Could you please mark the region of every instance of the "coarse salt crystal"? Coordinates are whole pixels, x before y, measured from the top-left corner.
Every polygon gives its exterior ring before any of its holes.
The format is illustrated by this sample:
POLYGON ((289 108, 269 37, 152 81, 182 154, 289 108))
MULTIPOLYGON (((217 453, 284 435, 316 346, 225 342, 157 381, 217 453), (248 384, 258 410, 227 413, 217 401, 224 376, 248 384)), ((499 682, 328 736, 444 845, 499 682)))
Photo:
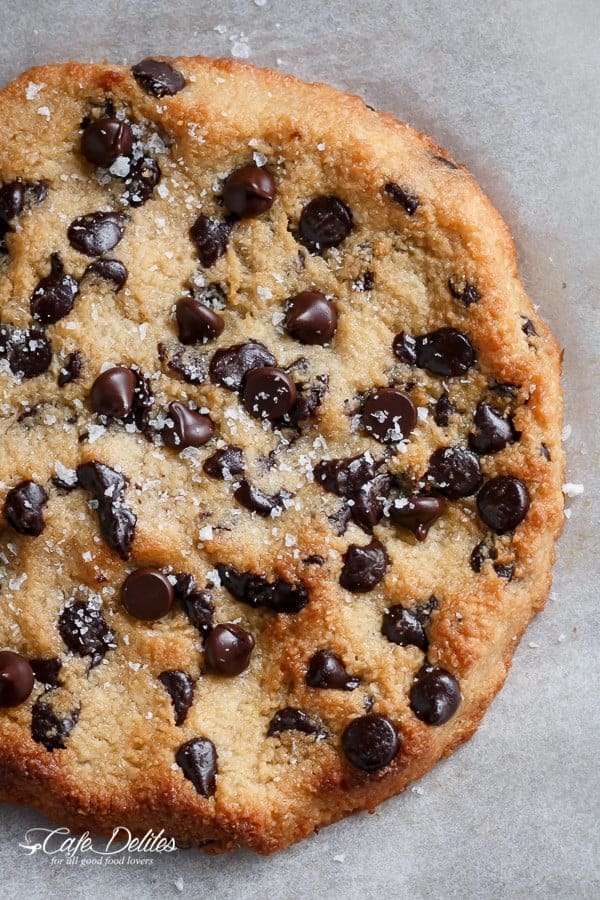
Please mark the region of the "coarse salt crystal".
POLYGON ((42 106, 37 109, 37 113, 41 116, 45 117, 49 120, 51 116, 50 109, 46 106, 42 106))
POLYGON ((29 82, 26 88, 25 95, 27 100, 31 100, 35 99, 38 93, 46 87, 46 83, 41 83, 29 82))
POLYGON ((565 496, 572 498, 580 496, 584 493, 584 485, 579 483, 565 483, 562 487, 562 491, 565 496))
POLYGON ((199 531, 199 536, 200 540, 213 540, 213 528, 210 524, 202 527, 199 531))

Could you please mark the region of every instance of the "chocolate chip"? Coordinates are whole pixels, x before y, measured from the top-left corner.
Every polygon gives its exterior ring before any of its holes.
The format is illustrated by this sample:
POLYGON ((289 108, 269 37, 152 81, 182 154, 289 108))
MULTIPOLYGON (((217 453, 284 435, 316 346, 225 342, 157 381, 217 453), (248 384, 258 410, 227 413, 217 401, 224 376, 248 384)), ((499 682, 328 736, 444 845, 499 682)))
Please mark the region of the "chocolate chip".
POLYGON ((397 184, 389 181, 385 186, 385 191, 390 198, 402 206, 408 215, 412 216, 420 205, 420 201, 410 190, 405 187, 401 187, 397 184))
POLYGON ((388 556, 384 547, 378 540, 374 539, 367 545, 350 544, 344 556, 344 563, 340 577, 340 585, 351 592, 362 593, 370 591, 380 583, 384 576, 389 562, 388 556))
POLYGON ((20 376, 26 379, 36 377, 46 372, 52 361, 52 350, 50 342, 42 330, 32 328, 23 330, 15 329, 9 337, 4 327, 0 332, 0 341, 4 346, 0 353, 4 352, 8 354, 8 360, 11 371, 18 377, 20 376))
POLYGON ((233 476, 244 474, 245 469, 242 449, 232 445, 228 445, 216 451, 216 452, 205 460, 203 467, 204 472, 211 477, 222 479, 231 480, 233 476))
POLYGON ((448 393, 444 392, 438 399, 434 407, 434 422, 440 427, 448 427, 450 416, 456 413, 456 406, 450 401, 448 393))
POLYGON ((110 417, 123 419, 130 415, 133 409, 137 384, 137 377, 133 370, 124 366, 118 366, 109 369, 100 374, 95 380, 90 390, 90 402, 93 409, 96 413, 110 417))
POLYGON ((205 352, 191 347, 186 347, 178 343, 170 344, 158 343, 159 359, 167 364, 169 369, 182 377, 185 382, 192 384, 201 384, 205 382, 208 376, 207 356, 205 352))
POLYGON ((167 577, 160 570, 149 567, 143 567, 135 570, 127 576, 122 586, 121 593, 122 604, 129 614, 138 619, 145 621, 154 621, 165 616, 170 610, 175 596, 173 587, 167 577))
POLYGON ((120 290, 126 282, 128 275, 128 271, 125 265, 120 261, 116 259, 101 259, 89 264, 84 271, 84 277, 88 276, 97 278, 107 282, 112 285, 115 291, 120 290))
POLYGON ((314 290, 306 290, 289 299, 285 320, 285 328, 288 334, 302 343, 310 345, 324 345, 331 341, 337 329, 337 311, 333 302, 328 301, 322 292, 314 290))
POLYGON ((298 427, 304 422, 314 417, 322 402, 328 387, 329 379, 329 375, 323 374, 316 376, 313 382, 308 384, 296 384, 297 400, 294 406, 286 416, 285 420, 286 424, 288 421, 298 427))
POLYGON ((185 80, 181 72, 177 70, 165 61, 151 58, 146 58, 132 67, 132 74, 142 89, 156 97, 161 98, 166 95, 171 96, 181 91, 185 86, 185 80))
POLYGON ((390 764, 399 752, 401 745, 400 737, 394 725, 385 715, 369 714, 354 719, 345 729, 342 736, 342 747, 345 754, 350 763, 357 768, 369 772, 374 772, 390 764))
POLYGON ((297 398, 297 393, 295 385, 291 378, 282 370, 272 366, 264 366, 251 369, 246 375, 242 393, 242 400, 245 408, 248 413, 258 418, 265 418, 271 421, 277 421, 293 408, 297 398))
POLYGON ((51 258, 51 269, 50 274, 40 279, 31 297, 30 306, 33 317, 44 324, 52 324, 63 318, 72 310, 75 299, 79 291, 79 286, 75 279, 64 273, 64 267, 59 253, 52 253, 51 258))
POLYGON ((297 613, 308 603, 308 593, 303 586, 294 585, 282 579, 278 579, 274 582, 269 582, 262 576, 247 572, 241 572, 231 565, 217 564, 217 570, 222 584, 237 600, 255 608, 264 606, 276 612, 287 613, 297 613))
POLYGON ((183 744, 178 750, 175 758, 185 777, 191 782, 198 793, 203 797, 208 798, 214 795, 216 790, 216 781, 215 777, 218 771, 217 753, 214 744, 206 738, 196 737, 183 744))
POLYGON ((124 232, 124 216, 112 212, 95 212, 76 218, 68 228, 67 235, 71 246, 76 250, 88 256, 100 256, 114 248, 122 239, 124 232))
POLYGON ((42 533, 45 527, 43 515, 43 508, 48 501, 48 495, 45 489, 32 480, 23 480, 8 492, 4 506, 4 516, 12 527, 20 534, 36 537, 42 533))
POLYGON ((275 358, 262 343, 255 341, 245 343, 233 345, 216 351, 210 363, 210 375, 211 381, 233 391, 239 391, 246 374, 252 369, 277 365, 275 358))
POLYGON ((274 177, 268 168, 249 165, 241 168, 231 173, 225 181, 222 195, 224 204, 231 213, 240 217, 258 216, 266 211, 272 206, 276 192, 276 186, 274 177))
POLYGON ((428 646, 428 641, 422 623, 413 612, 399 604, 391 607, 384 613, 382 625, 382 634, 391 642, 401 646, 415 646, 426 653, 428 646))
POLYGON ((333 528, 338 536, 342 536, 346 533, 351 516, 351 508, 345 502, 334 512, 327 517, 333 528))
POLYGON ((176 316, 180 341, 184 344, 191 344, 199 341, 204 343, 220 335, 224 328, 224 320, 220 314, 192 297, 183 297, 176 303, 176 316))
POLYGON ((529 337, 537 336, 537 332, 533 323, 530 319, 526 319, 522 325, 522 330, 525 335, 529 337))
POLYGON ((52 658, 44 658, 30 659, 30 664, 36 680, 43 684, 48 688, 55 688, 59 686, 59 675, 62 668, 62 662, 58 657, 52 658))
POLYGON ((389 495, 392 484, 392 477, 386 473, 382 473, 362 485, 360 489, 353 495, 353 504, 350 508, 350 513, 353 521, 367 533, 371 533, 373 528, 382 519, 386 499, 389 495))
POLYGON ((478 302, 481 298, 481 296, 475 285, 463 279, 459 279, 451 277, 448 282, 449 289, 453 297, 460 300, 464 305, 468 307, 473 304, 478 302))
POLYGON ((445 510, 445 502, 440 498, 429 496, 412 496, 396 500, 390 508, 390 518, 394 523, 410 530, 419 541, 424 541, 430 528, 436 520, 442 516, 445 510))
POLYGON ((448 721, 456 712, 460 704, 461 699, 459 685, 456 679, 444 668, 425 665, 420 670, 415 677, 410 692, 410 706, 415 715, 421 720, 430 725, 441 725, 448 721))
POLYGON ((76 380, 80 377, 83 367, 83 357, 79 351, 74 351, 67 356, 64 364, 60 369, 57 381, 58 387, 63 387, 69 383, 76 380))
POLYGON ((32 204, 37 205, 41 204, 46 198, 48 194, 48 184, 44 180, 39 182, 29 182, 26 186, 26 198, 29 198, 32 204))
POLYGON ((353 226, 353 220, 351 212, 344 202, 334 196, 320 196, 309 202, 302 210, 299 223, 299 232, 303 243, 311 250, 322 250, 332 247, 337 247, 349 234, 353 226))
POLYGON ((358 456, 350 458, 321 461, 313 470, 315 480, 327 490, 352 502, 349 512, 354 522, 369 533, 383 516, 384 506, 392 485, 392 477, 385 473, 377 474, 377 465, 370 457, 358 456))
POLYGON ((130 206, 136 208, 145 204, 151 197, 155 187, 160 183, 162 175, 159 164, 153 157, 143 157, 132 165, 128 174, 125 179, 125 190, 121 199, 130 206))
POLYGON ((477 497, 477 507, 479 515, 486 525, 493 529, 498 533, 502 533, 514 530, 521 521, 526 517, 530 504, 529 492, 525 484, 518 478, 511 476, 497 476, 487 481, 480 491, 477 497))
POLYGON ((230 223, 205 216, 200 214, 190 229, 190 236, 196 246, 201 265, 206 268, 210 268, 226 252, 232 228, 230 223))
POLYGON ((213 423, 209 416, 200 413, 179 402, 172 402, 168 408, 169 419, 173 424, 166 424, 161 433, 164 441, 168 446, 180 450, 190 447, 199 447, 207 443, 212 437, 214 433, 213 423))
POLYGON ((175 596, 181 603, 190 622, 200 633, 205 638, 213 626, 213 616, 215 609, 210 593, 205 590, 199 590, 195 578, 187 573, 182 573, 175 576, 175 583, 173 587, 175 596))
POLYGON ((435 374, 447 377, 463 375, 475 364, 476 356, 474 348, 466 334, 452 327, 444 327, 417 338, 417 365, 435 374))
POLYGON ((510 418, 503 418, 500 412, 487 402, 480 402, 476 409, 474 420, 477 431, 469 436, 469 446, 479 454, 487 454, 499 452, 516 439, 514 427, 510 418))
POLYGON ((306 684, 311 687, 316 688, 352 691, 360 685, 360 679, 356 676, 350 676, 341 658, 331 651, 324 649, 316 652, 312 657, 309 663, 306 675, 306 684))
POLYGON ((489 545, 488 541, 482 540, 474 548, 470 555, 470 566, 475 573, 480 573, 486 560, 489 559, 495 559, 497 556, 497 552, 494 547, 489 545))
POLYGON ((49 751, 64 749, 66 739, 78 721, 80 712, 78 708, 74 709, 67 715, 56 713, 44 697, 47 695, 42 695, 36 701, 32 709, 32 738, 36 743, 40 743, 49 751))
POLYGON ((395 336, 392 346, 393 351, 396 357, 403 363, 412 367, 416 365, 416 339, 402 331, 395 336))
POLYGON ((123 560, 130 559, 137 518, 133 512, 124 502, 124 495, 128 481, 121 473, 98 461, 92 461, 78 466, 77 473, 79 483, 82 488, 90 492, 98 503, 98 513, 101 530, 106 542, 123 560))
POLYGON ((253 635, 236 624, 228 623, 217 625, 209 634, 205 643, 205 659, 210 669, 222 675, 231 676, 237 676, 248 667, 255 642, 253 635))
POLYGON ((382 443, 395 443, 408 437, 416 425, 417 417, 415 405, 409 396, 402 392, 390 388, 388 389, 376 389, 366 395, 362 405, 362 419, 365 430, 373 437, 382 443))
POLYGON ((267 736, 271 736, 286 731, 297 731, 309 735, 325 736, 325 733, 320 722, 300 709, 292 707, 285 707, 274 714, 268 727, 267 736))
POLYGON ((451 499, 469 496, 477 492, 483 482, 483 478, 478 457, 471 451, 456 446, 454 447, 442 447, 435 451, 430 458, 427 478, 441 494, 451 499))
POLYGON ((174 669, 163 671, 159 676, 160 681, 170 696, 174 708, 175 716, 175 725, 180 726, 184 723, 189 709, 193 703, 195 687, 195 683, 189 674, 183 671, 174 669))
POLYGON ((24 207, 25 195, 25 186, 20 178, 12 182, 3 184, 0 190, 0 220, 7 224, 13 219, 20 215, 24 207))
POLYGON ((238 487, 234 492, 234 498, 243 506, 249 510, 255 512, 259 515, 265 517, 269 516, 273 511, 282 507, 282 498, 281 494, 271 495, 266 494, 254 486, 248 480, 243 479, 238 487))
POLYGON ((86 127, 81 140, 81 150, 86 159, 93 164, 107 168, 111 166, 119 156, 129 157, 131 153, 134 139, 132 129, 128 122, 113 118, 103 117, 92 122, 86 127))
POLYGON ((514 576, 515 568, 514 564, 510 564, 494 563, 494 569, 498 577, 505 578, 510 582, 514 576))
POLYGON ((109 650, 114 650, 116 646, 115 636, 105 620, 101 609, 84 600, 79 600, 65 606, 59 617, 58 630, 64 642, 70 651, 82 657, 87 656, 91 657, 91 668, 99 664, 109 650))
POLYGON ((5 708, 18 706, 30 696, 34 685, 34 671, 26 658, 15 652, 3 649, 0 653, 0 707, 5 708))

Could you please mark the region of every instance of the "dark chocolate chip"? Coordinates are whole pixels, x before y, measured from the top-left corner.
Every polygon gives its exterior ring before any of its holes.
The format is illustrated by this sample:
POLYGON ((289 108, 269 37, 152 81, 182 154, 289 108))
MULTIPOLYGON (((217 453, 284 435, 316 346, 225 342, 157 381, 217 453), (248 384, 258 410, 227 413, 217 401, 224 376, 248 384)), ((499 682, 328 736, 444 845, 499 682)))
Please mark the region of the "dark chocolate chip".
POLYGON ((245 343, 233 345, 216 351, 210 363, 210 375, 211 381, 233 391, 238 391, 241 387, 245 376, 252 369, 263 367, 276 366, 276 359, 262 343, 255 341, 245 343))
POLYGON ((195 578, 186 572, 176 575, 174 587, 175 596, 180 602, 191 624, 202 634, 205 638, 213 626, 213 618, 215 607, 210 593, 206 590, 199 590, 195 578))
POLYGON ((479 515, 484 522, 498 533, 502 533, 514 530, 526 516, 530 505, 530 499, 527 487, 520 479, 512 476, 497 476, 487 481, 480 491, 477 497, 477 507, 479 515))
POLYGON ((192 347, 186 347, 178 343, 170 344, 158 343, 159 359, 167 364, 169 369, 182 377, 185 382, 192 384, 201 384, 205 382, 208 376, 208 362, 206 352, 192 347))
POLYGON ((371 270, 367 270, 360 276, 359 276, 353 284, 353 290, 360 292, 366 292, 372 290, 375 284, 374 274, 371 270))
POLYGON ((265 366, 257 368, 253 368, 246 374, 242 394, 242 401, 247 412, 253 416, 276 421, 281 418, 293 408, 297 398, 297 391, 294 383, 290 377, 282 370, 272 366, 265 366))
POLYGON ((265 517, 269 516, 275 510, 280 510, 282 507, 282 494, 267 495, 244 478, 238 487, 234 492, 234 498, 243 506, 250 511, 255 512, 259 515, 265 517))
POLYGON ((456 406, 450 401, 448 393, 444 392, 437 400, 434 409, 434 422, 440 427, 448 427, 450 416, 456 413, 456 406))
POLYGON ((378 540, 374 539, 367 545, 350 544, 344 556, 344 563, 340 577, 340 585, 351 592, 361 593, 368 592, 378 585, 384 577, 389 561, 385 548, 378 540))
POLYGON ((312 657, 307 668, 306 679, 306 684, 311 687, 316 688, 352 691, 360 685, 360 679, 356 676, 350 676, 341 658, 331 651, 324 649, 316 652, 312 657))
POLYGON ((60 369, 57 381, 58 387, 63 387, 69 383, 76 380, 80 377, 83 367, 83 357, 79 351, 74 351, 66 357, 64 365, 60 369))
POLYGON ((414 404, 408 394, 389 388, 387 389, 376 389, 366 395, 362 405, 362 419, 365 430, 373 437, 381 443, 396 443, 407 438, 414 428, 417 421, 417 412, 414 404))
POLYGON ((510 418, 504 418, 498 410, 488 403, 480 402, 476 409, 474 420, 477 431, 469 435, 469 446, 479 454, 496 453, 503 449, 516 438, 514 427, 510 418))
POLYGON ((119 156, 129 157, 131 153, 134 139, 132 129, 128 122, 113 118, 103 117, 93 121, 86 127, 81 140, 81 150, 86 159, 93 164, 107 168, 111 166, 119 156))
POLYGON ((392 346, 393 351, 396 357, 403 363, 412 367, 416 365, 416 339, 402 331, 395 336, 392 346))
POLYGON ((320 555, 314 554, 302 560, 305 565, 314 565, 321 566, 325 563, 325 559, 320 555))
POLYGON ((76 218, 68 228, 67 235, 71 246, 76 250, 88 256, 100 256, 114 248, 122 239, 124 232, 124 217, 114 212, 95 212, 76 218))
POLYGON ((58 630, 64 642, 70 651, 82 657, 90 656, 92 668, 99 664, 108 651, 116 648, 115 636, 105 620, 101 609, 84 600, 79 600, 65 606, 59 617, 58 630))
POLYGON ((315 290, 307 290, 289 298, 285 320, 285 328, 288 334, 302 343, 310 345, 324 345, 331 341, 337 329, 337 312, 335 304, 327 300, 324 294, 315 290))
POLYGON ((231 445, 229 445, 218 450, 204 462, 203 469, 205 473, 211 477, 216 478, 230 480, 236 475, 243 475, 245 470, 243 452, 241 448, 231 445))
POLYGON ((443 668, 425 665, 419 671, 415 677, 410 692, 410 706, 415 715, 422 721, 430 725, 441 725, 448 721, 457 711, 461 700, 459 684, 455 677, 443 668))
POLYGON ((171 96, 181 91, 185 86, 185 80, 182 73, 165 61, 151 58, 146 58, 132 67, 132 74, 142 89, 156 97, 171 96))
POLYGON ((329 375, 324 374, 317 375, 312 383, 296 385, 297 393, 297 399, 296 404, 285 418, 286 424, 288 420, 298 428, 304 422, 314 417, 322 402, 328 387, 329 379, 329 375))
POLYGON ((389 181, 385 186, 385 191, 390 198, 402 206, 408 215, 412 216, 420 205, 420 201, 416 195, 406 187, 402 187, 397 184, 389 181))
POLYGON ((127 576, 122 586, 121 592, 122 604, 129 614, 138 619, 145 621, 154 621, 165 616, 170 610, 175 596, 175 592, 168 578, 160 570, 149 567, 143 567, 135 570, 127 576))
POLYGON ((263 606, 280 613, 298 613, 308 602, 308 592, 303 586, 295 585, 281 579, 269 583, 263 576, 247 572, 239 572, 234 566, 219 564, 217 570, 223 586, 238 600, 254 608, 263 606))
POLYGON ((136 208, 145 204, 151 197, 155 187, 160 183, 162 175, 158 162, 153 157, 143 157, 133 164, 125 180, 125 188, 122 198, 129 206, 136 208))
POLYGON ((353 719, 343 732, 342 739, 343 750, 350 763, 357 768, 369 772, 374 772, 390 764, 399 752, 401 745, 401 740, 397 730, 393 724, 385 715, 369 714, 353 719))
POLYGON ((300 709, 292 707, 285 707, 274 714, 269 725, 267 735, 270 736, 286 731, 297 731, 309 735, 324 736, 325 733, 320 722, 300 709))
POLYGON ((55 688, 59 686, 59 675, 62 668, 62 662, 58 657, 51 658, 42 658, 30 659, 30 664, 36 680, 43 684, 48 688, 55 688))
POLYGON ((385 502, 389 495, 392 485, 392 477, 386 473, 382 473, 362 485, 352 496, 353 503, 350 509, 351 516, 354 522, 366 532, 371 533, 373 528, 383 517, 385 502))
POLYGON ((514 576, 515 568, 514 564, 510 564, 494 563, 494 569, 498 577, 505 578, 510 582, 514 576))
POLYGON ((25 195, 25 186, 20 178, 12 182, 3 184, 0 190, 0 220, 4 223, 8 223, 13 219, 20 215, 24 207, 25 195))
POLYGON ((469 559, 471 569, 476 573, 480 573, 486 560, 489 559, 495 559, 497 556, 497 552, 493 546, 489 544, 486 540, 483 540, 474 547, 469 559))
POLYGON ((276 186, 274 177, 268 168, 249 165, 232 172, 226 179, 223 188, 222 198, 227 209, 236 216, 241 217, 257 216, 268 210, 273 204, 276 192, 276 186))
POLYGON ((80 712, 79 708, 74 709, 67 715, 59 714, 53 710, 48 701, 44 698, 48 695, 42 695, 36 701, 32 709, 32 737, 35 742, 41 744, 50 752, 59 749, 64 749, 66 739, 78 721, 80 712))
MULTIPOLYGON (((15 330, 8 339, 5 346, 11 371, 16 375, 27 379, 36 377, 46 372, 52 361, 52 350, 50 342, 42 330, 34 328, 23 330, 15 330)), ((4 335, 0 335, 1 341, 4 335)))
POLYGON ((436 520, 442 516, 445 510, 445 503, 441 498, 429 496, 412 496, 395 500, 390 509, 390 518, 394 523, 410 530, 419 541, 424 541, 430 528, 436 520))
POLYGON ((205 216, 200 214, 190 229, 190 236, 195 244, 201 264, 206 268, 210 268, 226 252, 232 228, 230 223, 205 216))
POLYGON ((0 707, 5 708, 18 706, 30 696, 34 685, 34 673, 32 667, 27 659, 18 653, 8 650, 2 650, 0 654, 0 707))
POLYGON ((125 490, 128 482, 123 474, 98 461, 92 461, 78 466, 77 473, 79 483, 82 488, 90 492, 98 503, 98 513, 101 530, 106 542, 123 560, 130 559, 135 532, 137 517, 124 501, 125 490))
POLYGON ((453 297, 460 300, 467 307, 479 301, 481 296, 475 285, 463 279, 459 279, 451 277, 448 282, 449 289, 453 297))
POLYGON ((392 484, 392 477, 385 473, 377 474, 377 465, 370 457, 358 456, 350 458, 329 460, 318 463, 313 470, 315 479, 324 489, 353 502, 348 510, 354 522, 369 533, 383 516, 385 501, 389 495, 392 484))
POLYGON ((483 477, 478 456, 471 451, 456 446, 454 447, 442 447, 435 451, 430 458, 427 478, 441 494, 451 499, 469 496, 477 492, 483 481, 483 477))
POLYGON ((428 333, 417 338, 417 365, 437 375, 448 377, 461 375, 465 373, 474 365, 476 358, 474 347, 466 334, 454 328, 446 327, 428 333))
POLYGON ((382 625, 382 634, 391 642, 401 646, 415 646, 426 653, 428 646, 428 641, 422 623, 413 612, 399 604, 391 607, 384 613, 382 625))
POLYGON ((195 683, 189 674, 183 671, 174 669, 163 671, 159 676, 159 680, 165 688, 171 699, 174 708, 175 718, 175 725, 180 726, 184 723, 189 709, 193 703, 195 687, 195 683))
POLYGON ((522 330, 525 335, 529 337, 537 336, 537 332, 533 323, 530 319, 526 319, 522 325, 522 330))
POLYGON ((51 324, 58 321, 70 313, 79 290, 78 282, 69 275, 65 274, 61 256, 54 252, 51 256, 51 272, 39 281, 31 297, 30 306, 33 317, 44 324, 51 324))
POLYGON ((45 527, 43 515, 43 508, 48 501, 48 495, 45 489, 32 480, 23 480, 8 492, 4 506, 4 516, 12 527, 20 534, 36 537, 42 533, 45 527))
POLYGON ((212 742, 206 738, 196 737, 183 744, 178 750, 175 758, 184 775, 193 785, 197 792, 203 797, 208 798, 214 795, 216 790, 216 775, 218 771, 216 748, 212 742))
POLYGON ((117 366, 106 370, 95 379, 90 392, 90 402, 93 409, 96 413, 109 417, 124 419, 130 415, 133 409, 137 384, 136 373, 130 368, 123 366, 117 366))
POLYGON ((171 402, 168 408, 169 419, 173 424, 166 424, 161 433, 164 441, 168 446, 180 450, 190 447, 199 447, 207 443, 212 437, 214 433, 213 423, 209 416, 190 408, 179 402, 171 402))
POLYGON ((222 675, 231 676, 237 676, 248 667, 255 642, 253 635, 238 625, 230 623, 216 625, 207 637, 205 644, 205 659, 210 669, 222 675))
POLYGON ((176 317, 180 341, 184 344, 191 344, 197 342, 204 343, 220 335, 224 328, 224 320, 220 314, 192 297, 183 297, 176 303, 176 317))
POLYGON ((116 259, 102 259, 94 261, 87 266, 84 272, 84 277, 88 276, 97 278, 107 282, 112 285, 115 291, 120 290, 126 282, 128 275, 128 271, 125 265, 120 261, 116 259))
POLYGON ((349 234, 353 226, 353 220, 351 212, 344 202, 334 196, 321 196, 312 200, 303 209, 300 217, 299 231, 302 242, 311 250, 322 250, 332 247, 337 247, 349 234))

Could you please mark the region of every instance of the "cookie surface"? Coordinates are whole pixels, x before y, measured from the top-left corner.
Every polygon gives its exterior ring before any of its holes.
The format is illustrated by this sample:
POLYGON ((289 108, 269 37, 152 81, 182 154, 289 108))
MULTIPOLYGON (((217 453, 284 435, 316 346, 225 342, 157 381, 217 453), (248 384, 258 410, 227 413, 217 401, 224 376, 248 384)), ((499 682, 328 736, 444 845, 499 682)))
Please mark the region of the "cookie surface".
POLYGON ((138 832, 163 829, 180 843, 222 850, 243 844, 265 853, 282 848, 352 811, 369 808, 401 790, 470 735, 504 679, 519 637, 548 594, 556 538, 562 525, 560 350, 523 291, 508 229, 468 174, 427 138, 351 96, 228 60, 145 60, 134 67, 70 64, 32 69, 0 93, 0 360, 2 529, 0 535, 0 797, 29 804, 74 827, 108 831, 120 824, 138 832))

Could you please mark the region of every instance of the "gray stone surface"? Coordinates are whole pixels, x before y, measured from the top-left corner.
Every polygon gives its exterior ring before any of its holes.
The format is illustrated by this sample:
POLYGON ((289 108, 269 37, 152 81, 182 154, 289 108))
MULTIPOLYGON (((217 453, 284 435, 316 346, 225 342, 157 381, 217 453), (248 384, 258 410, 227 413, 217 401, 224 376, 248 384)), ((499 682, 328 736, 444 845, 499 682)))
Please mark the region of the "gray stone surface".
POLYGON ((20 898, 173 897, 184 895, 212 898, 466 898, 588 898, 600 896, 599 657, 598 403, 600 326, 599 57, 600 5, 597 0, 372 0, 368 2, 267 0, 263 7, 252 0, 123 0, 119 2, 6 0, 1 5, 0 78, 4 81, 33 64, 72 58, 132 62, 149 52, 228 55, 244 33, 250 61, 350 89, 434 136, 457 159, 467 164, 514 229, 526 285, 564 346, 570 481, 585 483, 585 495, 569 503, 573 512, 560 545, 553 597, 522 642, 506 685, 473 740, 406 794, 387 803, 374 816, 362 815, 336 825, 289 851, 265 860, 244 852, 227 858, 206 858, 192 851, 154 857, 147 869, 55 867, 41 853, 28 858, 18 846, 27 828, 45 823, 31 812, 4 807, 0 832, 0 882, 4 895, 20 898))

